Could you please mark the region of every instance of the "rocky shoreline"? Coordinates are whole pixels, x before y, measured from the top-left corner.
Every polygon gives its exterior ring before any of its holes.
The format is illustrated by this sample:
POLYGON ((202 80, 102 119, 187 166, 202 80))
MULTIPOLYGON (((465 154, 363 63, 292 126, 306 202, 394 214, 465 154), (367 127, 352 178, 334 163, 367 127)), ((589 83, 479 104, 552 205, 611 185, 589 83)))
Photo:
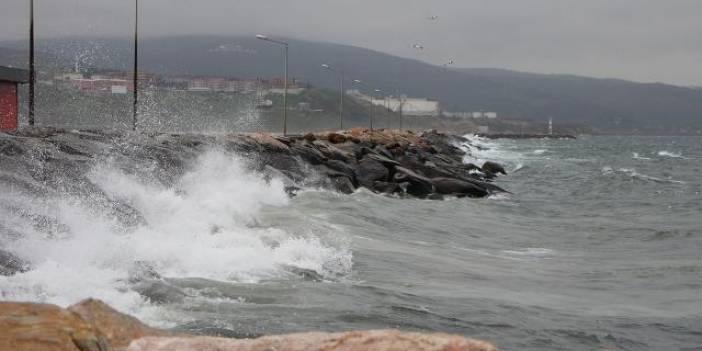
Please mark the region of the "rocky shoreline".
POLYGON ((99 300, 89 299, 64 309, 54 305, 29 303, 0 302, 0 351, 144 351, 262 351, 267 350, 290 351, 348 351, 361 350, 456 351, 496 351, 495 347, 488 343, 469 339, 459 336, 437 333, 428 334, 403 332, 395 330, 384 330, 337 333, 321 333, 317 332, 263 337, 255 339, 231 339, 178 334, 149 327, 133 317, 120 313, 99 300))
MULTIPOLYGON (((251 161, 253 170, 262 173, 267 177, 282 179, 289 193, 293 195, 299 190, 308 187, 326 188, 349 194, 362 187, 373 192, 426 199, 441 199, 446 196, 465 197, 483 197, 507 191, 491 182, 500 174, 506 174, 505 169, 497 163, 489 162, 479 166, 462 162, 466 154, 458 145, 471 143, 467 138, 431 131, 417 133, 393 130, 371 130, 358 128, 345 131, 285 136, 259 133, 249 134, 211 135, 167 134, 126 134, 118 132, 92 131, 69 131, 53 129, 29 129, 11 134, 0 134, 0 160, 16 158, 39 151, 46 162, 42 167, 56 162, 57 166, 70 168, 71 164, 60 162, 68 157, 77 168, 105 153, 105 149, 116 150, 121 153, 147 153, 161 165, 173 168, 183 168, 182 154, 197 152, 207 148, 222 148, 236 153, 251 161), (83 141, 92 141, 95 145, 88 145, 83 141)), ((174 169, 172 174, 163 177, 175 177, 178 170, 174 169)), ((75 169, 62 169, 70 172, 75 173, 75 169)))

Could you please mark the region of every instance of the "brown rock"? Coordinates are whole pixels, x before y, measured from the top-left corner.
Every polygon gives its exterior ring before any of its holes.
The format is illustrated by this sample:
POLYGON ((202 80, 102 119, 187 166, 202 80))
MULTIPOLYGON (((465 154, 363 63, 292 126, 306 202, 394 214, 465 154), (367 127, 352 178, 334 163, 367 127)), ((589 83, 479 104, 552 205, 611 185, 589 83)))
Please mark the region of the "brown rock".
POLYGON ((264 337, 252 340, 237 340, 205 337, 185 338, 146 338, 135 341, 129 346, 128 351, 198 351, 204 350, 211 351, 265 351, 269 350, 284 351, 365 351, 369 350, 378 351, 496 351, 495 347, 488 343, 445 334, 404 333, 396 330, 369 331, 340 333, 307 333, 264 337))
POLYGON ((106 351, 113 350, 109 345, 106 338, 76 314, 53 305, 26 303, 12 303, 2 302, 0 306, 0 350, 7 351, 21 350, 26 351, 106 351))
POLYGON ((142 323, 135 318, 121 313, 115 310, 100 300, 88 299, 77 304, 70 306, 68 310, 78 315, 95 330, 105 337, 110 345, 115 349, 122 349, 127 347, 132 340, 138 339, 147 336, 170 336, 168 332, 152 328, 142 323))
POLYGON ((0 303, 0 351, 38 351, 42 350, 61 351, 114 351, 123 350, 135 339, 147 336, 167 336, 172 335, 167 332, 148 327, 132 317, 120 313, 98 300, 89 299, 65 309, 53 305, 28 303, 0 303))
POLYGON ((254 133, 252 134, 248 134, 247 136, 258 144, 262 149, 272 151, 277 151, 288 152, 290 148, 285 144, 268 134, 260 133, 254 133))
POLYGON ((343 143, 347 141, 347 137, 341 134, 335 133, 331 133, 328 135, 328 139, 330 143, 335 144, 339 144, 343 143))
POLYGON ((318 139, 317 138, 313 133, 308 133, 302 138, 310 143, 313 142, 318 139))

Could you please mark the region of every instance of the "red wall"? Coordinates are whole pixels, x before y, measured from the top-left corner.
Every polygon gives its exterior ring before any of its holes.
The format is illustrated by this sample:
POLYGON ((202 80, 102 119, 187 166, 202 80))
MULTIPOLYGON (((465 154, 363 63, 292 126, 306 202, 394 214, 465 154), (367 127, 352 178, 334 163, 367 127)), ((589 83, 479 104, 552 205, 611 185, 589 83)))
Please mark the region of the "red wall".
POLYGON ((17 129, 18 125, 18 116, 17 93, 17 86, 15 83, 0 81, 0 131, 13 131, 17 129))

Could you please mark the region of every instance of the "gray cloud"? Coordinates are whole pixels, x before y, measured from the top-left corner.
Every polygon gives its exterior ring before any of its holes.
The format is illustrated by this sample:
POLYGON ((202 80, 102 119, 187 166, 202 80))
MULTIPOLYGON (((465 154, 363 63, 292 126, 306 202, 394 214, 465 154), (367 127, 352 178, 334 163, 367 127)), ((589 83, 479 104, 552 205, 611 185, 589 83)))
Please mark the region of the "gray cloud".
MULTIPOLYGON (((261 32, 313 40, 319 40, 360 46, 440 64, 452 58, 459 67, 496 67, 546 73, 569 73, 601 77, 614 77, 642 81, 659 81, 684 85, 702 85, 702 43, 698 38, 702 37, 702 2, 698 0, 513 0, 353 0, 141 0, 141 24, 144 35, 206 34, 249 35, 261 32), (413 43, 421 43, 426 49, 421 51, 412 48, 413 43), (433 15, 440 16, 437 21, 428 20, 433 15)), ((84 36, 127 36, 131 33, 133 5, 132 0, 35 0, 37 9, 37 33, 39 37, 84 36)), ((0 15, 0 40, 27 38, 27 0, 4 0, 3 11, 0 15)))

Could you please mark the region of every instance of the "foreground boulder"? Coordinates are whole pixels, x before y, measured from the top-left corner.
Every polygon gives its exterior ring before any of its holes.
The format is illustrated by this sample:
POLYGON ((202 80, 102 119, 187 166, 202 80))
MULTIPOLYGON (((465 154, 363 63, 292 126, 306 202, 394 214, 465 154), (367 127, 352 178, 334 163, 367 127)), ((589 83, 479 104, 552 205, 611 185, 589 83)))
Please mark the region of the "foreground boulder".
POLYGON ((0 350, 40 351, 44 350, 61 351, 104 351, 111 350, 106 338, 93 327, 76 314, 67 310, 52 305, 24 303, 0 303, 0 350))
POLYGON ((113 348, 120 349, 129 345, 133 340, 148 336, 168 336, 173 334, 168 332, 150 327, 142 323, 137 319, 128 315, 118 312, 100 300, 88 299, 71 306, 67 309, 74 313, 93 328, 98 334, 104 337, 113 348))
POLYGON ((100 351, 123 350, 135 339, 147 336, 166 336, 171 334, 167 332, 148 327, 132 317, 119 313, 102 302, 90 299, 65 309, 52 305, 45 304, 0 302, 0 350, 42 351, 46 350, 59 351, 100 351))
POLYGON ((391 330, 338 333, 307 333, 264 337, 256 339, 239 340, 209 337, 175 336, 169 332, 148 327, 134 318, 118 312, 99 300, 89 299, 65 309, 47 304, 0 302, 0 351, 118 351, 122 350, 137 351, 262 351, 266 350, 289 351, 351 351, 355 350, 398 351, 495 351, 495 347, 487 343, 445 334, 407 333, 391 330))
POLYGON ((271 350, 282 351, 358 351, 365 350, 386 351, 496 351, 495 347, 487 343, 445 334, 435 334, 405 333, 393 330, 381 330, 341 333, 307 333, 264 337, 252 340, 237 340, 218 338, 199 337, 193 338, 146 338, 135 341, 129 346, 128 351, 196 351, 202 350, 215 351, 267 351, 271 350))

